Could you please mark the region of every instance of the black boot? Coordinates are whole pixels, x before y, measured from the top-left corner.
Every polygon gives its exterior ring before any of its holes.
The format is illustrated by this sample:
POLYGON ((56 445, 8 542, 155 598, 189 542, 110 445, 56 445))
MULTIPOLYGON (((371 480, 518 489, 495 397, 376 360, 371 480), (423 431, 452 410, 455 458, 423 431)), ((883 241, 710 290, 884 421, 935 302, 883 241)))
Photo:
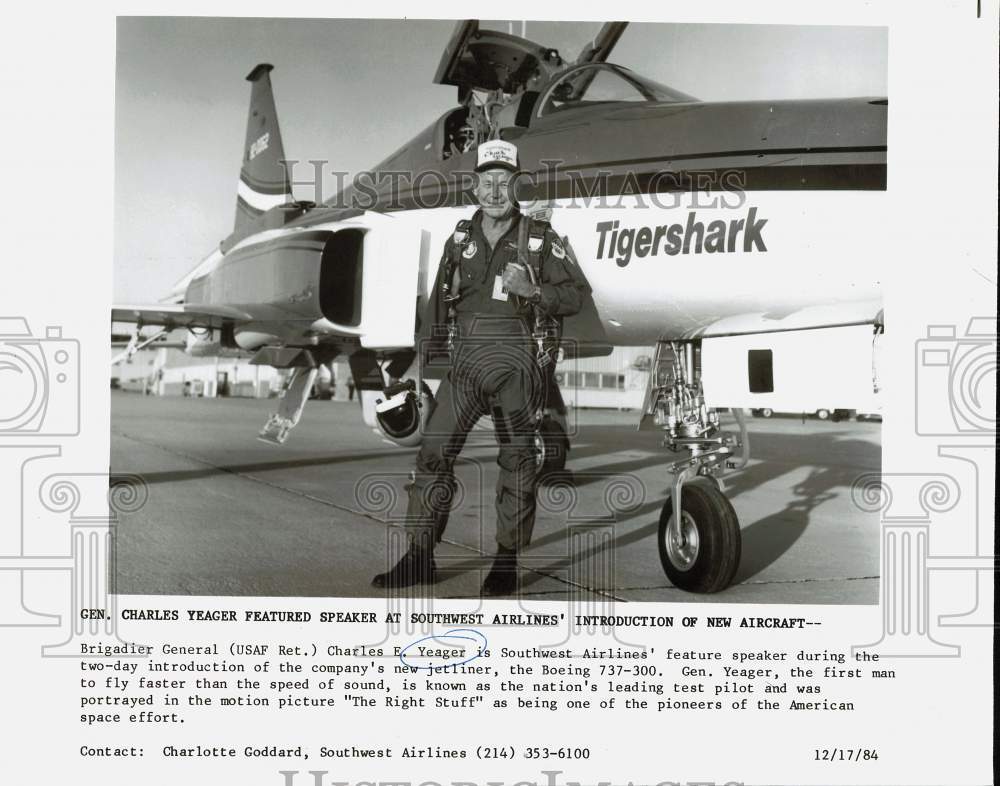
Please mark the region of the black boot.
POLYGON ((373 587, 383 589, 403 588, 419 584, 426 584, 433 583, 436 568, 431 550, 412 545, 409 549, 392 569, 386 572, 378 574, 373 578, 371 583, 373 587))
POLYGON ((490 571, 483 582, 481 594, 485 596, 502 596, 515 594, 519 587, 519 580, 516 549, 507 549, 499 547, 490 571))

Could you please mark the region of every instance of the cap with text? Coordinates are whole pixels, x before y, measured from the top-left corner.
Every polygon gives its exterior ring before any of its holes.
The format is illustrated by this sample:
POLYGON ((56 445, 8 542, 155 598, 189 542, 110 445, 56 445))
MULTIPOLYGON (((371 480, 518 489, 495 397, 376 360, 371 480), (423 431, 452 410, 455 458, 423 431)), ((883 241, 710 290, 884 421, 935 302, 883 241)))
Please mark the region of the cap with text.
POLYGON ((478 149, 476 172, 480 172, 492 168, 503 168, 516 173, 519 169, 517 148, 514 144, 501 140, 491 140, 481 144, 478 149))

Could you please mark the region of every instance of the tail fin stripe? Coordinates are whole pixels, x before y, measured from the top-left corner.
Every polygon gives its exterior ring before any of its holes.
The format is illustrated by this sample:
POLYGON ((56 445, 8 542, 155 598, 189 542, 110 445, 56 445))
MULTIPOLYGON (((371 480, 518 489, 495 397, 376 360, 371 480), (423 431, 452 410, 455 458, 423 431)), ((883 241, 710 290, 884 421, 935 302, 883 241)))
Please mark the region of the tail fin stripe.
POLYGON ((250 207, 260 211, 264 211, 285 204, 289 201, 289 197, 283 188, 280 192, 274 193, 263 193, 246 185, 242 180, 239 180, 237 187, 237 197, 250 207))

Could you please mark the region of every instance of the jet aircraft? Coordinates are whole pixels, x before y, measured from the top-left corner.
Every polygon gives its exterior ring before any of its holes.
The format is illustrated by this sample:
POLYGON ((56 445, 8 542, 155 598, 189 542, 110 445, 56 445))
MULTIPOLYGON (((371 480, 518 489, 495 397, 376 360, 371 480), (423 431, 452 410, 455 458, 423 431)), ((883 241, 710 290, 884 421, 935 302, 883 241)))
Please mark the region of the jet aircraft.
MULTIPOLYGON (((280 444, 299 420, 319 368, 347 356, 368 423, 398 445, 416 445, 434 400, 415 353, 416 325, 437 271, 440 250, 459 220, 473 214, 471 175, 478 145, 496 137, 517 143, 524 175, 516 193, 523 209, 547 215, 593 292, 593 305, 565 324, 562 351, 566 358, 606 354, 616 345, 656 345, 639 427, 662 429, 672 492, 661 512, 658 543, 662 566, 673 584, 693 592, 714 592, 730 585, 740 560, 740 525, 721 478, 748 461, 749 443, 742 410, 787 375, 767 349, 751 349, 733 363, 732 339, 795 331, 867 330, 874 336, 882 330, 882 301, 877 262, 850 244, 853 227, 871 227, 877 220, 879 194, 886 189, 887 99, 881 96, 835 99, 706 102, 607 61, 627 23, 608 22, 572 61, 554 49, 471 21, 459 22, 444 51, 433 82, 456 87, 456 106, 331 199, 319 204, 293 198, 267 64, 257 65, 247 77, 252 89, 233 231, 158 304, 114 306, 112 322, 134 325, 125 357, 173 329, 188 329, 187 350, 196 355, 243 353, 255 363, 293 370, 292 382, 260 436, 280 444), (739 434, 723 433, 718 410, 729 407, 736 416, 739 434)), ((569 448, 563 401, 555 394, 538 448, 546 468, 561 468, 569 448)), ((842 364, 872 363, 861 356, 825 358, 833 376, 842 364)))

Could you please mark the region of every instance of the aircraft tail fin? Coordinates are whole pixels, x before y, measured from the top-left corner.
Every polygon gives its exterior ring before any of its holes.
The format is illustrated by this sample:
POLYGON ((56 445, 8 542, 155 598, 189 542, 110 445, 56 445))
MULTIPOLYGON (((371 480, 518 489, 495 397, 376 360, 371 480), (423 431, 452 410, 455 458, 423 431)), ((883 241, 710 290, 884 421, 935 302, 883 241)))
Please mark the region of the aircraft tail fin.
POLYGON ((285 158, 269 74, 273 68, 271 64, 262 63, 257 65, 246 78, 252 85, 251 99, 248 117, 242 164, 238 187, 235 229, 239 230, 273 207, 292 201, 291 188, 282 162, 285 158))

